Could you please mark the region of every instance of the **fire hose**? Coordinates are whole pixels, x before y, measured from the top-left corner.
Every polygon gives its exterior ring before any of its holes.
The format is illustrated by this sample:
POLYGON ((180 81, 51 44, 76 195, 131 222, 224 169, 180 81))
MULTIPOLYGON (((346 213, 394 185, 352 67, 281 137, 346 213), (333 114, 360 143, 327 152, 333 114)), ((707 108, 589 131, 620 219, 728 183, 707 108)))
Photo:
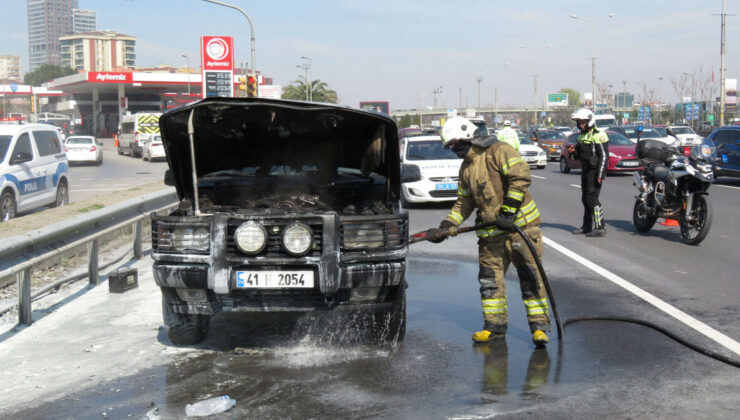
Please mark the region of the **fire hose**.
MULTIPOLYGON (((559 315, 553 293, 541 261, 531 240, 518 226, 514 226, 514 230, 525 242, 535 261, 547 294, 555 321, 559 342, 559 350, 562 350, 562 339, 564 327, 578 322, 593 321, 609 321, 622 322, 641 325, 650 328, 699 353, 735 367, 740 367, 740 361, 730 358, 689 341, 655 324, 641 319, 609 316, 594 315, 568 318, 562 323, 559 315)), ((430 235, 427 230, 409 235, 409 244, 425 241, 433 241, 450 236, 448 230, 439 229, 437 235, 430 235)), ((456 228, 458 234, 484 229, 496 226, 495 221, 471 226, 456 228)))

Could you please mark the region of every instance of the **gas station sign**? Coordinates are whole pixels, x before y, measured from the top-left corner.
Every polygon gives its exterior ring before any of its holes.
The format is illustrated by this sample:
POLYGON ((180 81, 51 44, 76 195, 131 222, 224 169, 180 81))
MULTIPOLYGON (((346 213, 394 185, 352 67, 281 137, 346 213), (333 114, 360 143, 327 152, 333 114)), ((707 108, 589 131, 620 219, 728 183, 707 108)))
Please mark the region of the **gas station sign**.
POLYGON ((201 59, 202 77, 203 83, 202 87, 203 97, 221 96, 222 97, 234 97, 234 78, 233 37, 221 36, 201 36, 201 59))

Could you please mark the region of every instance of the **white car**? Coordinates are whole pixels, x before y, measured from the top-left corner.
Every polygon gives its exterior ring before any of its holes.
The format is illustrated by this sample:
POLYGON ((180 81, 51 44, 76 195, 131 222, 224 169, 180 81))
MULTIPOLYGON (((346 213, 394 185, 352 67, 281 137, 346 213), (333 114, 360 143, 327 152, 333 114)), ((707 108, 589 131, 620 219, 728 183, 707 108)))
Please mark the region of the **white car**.
POLYGON ((59 206, 67 204, 69 199, 68 164, 59 136, 54 127, 44 124, 18 124, 8 125, 0 124, 0 221, 14 218, 18 213, 48 205, 59 206))
POLYGON ((520 143, 519 152, 523 159, 531 166, 535 166, 540 169, 544 169, 547 164, 547 155, 545 151, 537 145, 533 143, 530 139, 525 136, 520 138, 520 143))
POLYGON ((555 126, 554 129, 563 133, 566 137, 574 133, 574 131, 571 127, 563 126, 555 126))
POLYGON ((697 134, 691 127, 685 126, 670 126, 666 128, 669 130, 681 141, 682 145, 687 146, 691 146, 701 144, 703 141, 703 137, 697 134))
POLYGON ((68 161, 71 163, 94 163, 98 165, 103 164, 103 155, 102 146, 94 136, 70 136, 64 143, 66 150, 68 161))
POLYGON ((419 136, 407 138, 403 141, 401 160, 401 165, 413 165, 418 167, 421 175, 421 181, 402 183, 402 198, 405 203, 415 203, 453 201, 457 199, 458 175, 463 160, 450 150, 443 148, 441 138, 437 136, 419 136))
POLYGON ((148 139, 144 142, 142 146, 142 159, 152 161, 155 159, 163 159, 166 157, 164 148, 162 142, 161 135, 157 134, 148 139))

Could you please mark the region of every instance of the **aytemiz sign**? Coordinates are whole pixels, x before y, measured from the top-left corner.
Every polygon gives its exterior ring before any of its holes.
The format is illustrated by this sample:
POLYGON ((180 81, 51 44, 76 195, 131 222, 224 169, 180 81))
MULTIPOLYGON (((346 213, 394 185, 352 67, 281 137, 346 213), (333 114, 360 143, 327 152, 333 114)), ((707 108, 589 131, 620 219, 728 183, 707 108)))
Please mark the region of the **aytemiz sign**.
POLYGON ((128 72, 87 72, 87 78, 89 83, 133 83, 133 78, 132 73, 128 72))
POLYGON ((222 96, 233 97, 234 93, 233 72, 234 68, 233 51, 233 38, 225 36, 201 36, 201 62, 203 86, 202 91, 204 97, 217 96, 222 96))

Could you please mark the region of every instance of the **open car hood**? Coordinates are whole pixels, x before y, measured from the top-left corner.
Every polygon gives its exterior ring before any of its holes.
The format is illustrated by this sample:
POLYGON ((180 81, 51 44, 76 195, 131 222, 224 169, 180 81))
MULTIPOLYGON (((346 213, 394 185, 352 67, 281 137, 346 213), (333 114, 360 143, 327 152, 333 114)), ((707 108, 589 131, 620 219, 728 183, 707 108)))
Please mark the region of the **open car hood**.
POLYGON ((194 195, 188 122, 192 115, 192 123, 196 173, 200 182, 202 176, 225 171, 255 171, 257 177, 269 175, 270 168, 310 168, 325 175, 324 179, 329 183, 338 169, 357 171, 357 176, 386 180, 386 201, 398 200, 400 196, 400 164, 397 128, 393 119, 385 114, 329 104, 252 98, 207 98, 164 113, 160 119, 162 140, 179 198, 192 200, 194 195))

